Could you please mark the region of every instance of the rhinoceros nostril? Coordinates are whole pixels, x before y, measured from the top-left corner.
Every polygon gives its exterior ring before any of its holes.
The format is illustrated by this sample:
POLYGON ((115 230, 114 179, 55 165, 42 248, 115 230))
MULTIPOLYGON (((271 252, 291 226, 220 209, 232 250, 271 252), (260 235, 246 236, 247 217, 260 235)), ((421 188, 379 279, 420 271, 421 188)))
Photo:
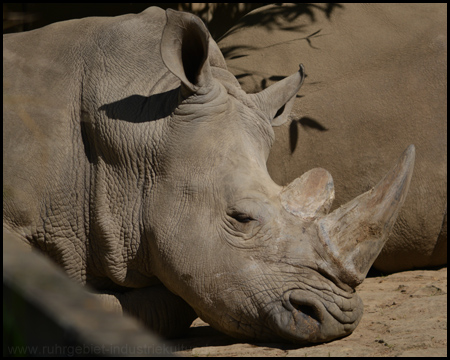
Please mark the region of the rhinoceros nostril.
POLYGON ((291 296, 290 301, 290 302, 293 308, 297 311, 315 320, 320 323, 324 322, 323 321, 323 315, 318 307, 314 304, 307 302, 295 299, 294 300, 291 296))

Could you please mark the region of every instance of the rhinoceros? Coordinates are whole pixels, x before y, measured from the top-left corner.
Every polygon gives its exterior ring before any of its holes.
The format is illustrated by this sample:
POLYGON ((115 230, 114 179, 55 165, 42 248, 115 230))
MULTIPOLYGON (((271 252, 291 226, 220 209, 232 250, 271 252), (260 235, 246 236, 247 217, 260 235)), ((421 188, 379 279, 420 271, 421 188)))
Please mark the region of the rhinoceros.
POLYGON ((380 177, 399 152, 412 142, 417 148, 417 158, 409 195, 387 242, 374 264, 377 269, 385 273, 447 264, 447 4, 334 4, 324 5, 286 4, 282 6, 270 5, 253 11, 241 19, 218 43, 225 56, 229 70, 237 77, 244 91, 256 93, 295 66, 298 56, 307 66, 307 79, 293 106, 291 120, 275 128, 276 139, 268 161, 268 170, 274 181, 282 185, 287 184, 310 168, 323 167, 330 171, 336 183, 336 199, 333 206, 338 207, 371 187, 380 177))
POLYGON ((143 319, 150 328, 171 337, 186 329, 197 315, 221 331, 238 338, 263 341, 324 342, 347 335, 355 329, 363 314, 363 305, 355 290, 364 278, 384 244, 407 193, 412 173, 415 154, 414 145, 408 146, 392 169, 370 190, 329 213, 334 196, 333 177, 323 168, 313 168, 284 187, 277 185, 267 173, 266 162, 275 136, 271 125, 284 122, 305 76, 303 65, 293 74, 257 94, 246 94, 226 66, 224 58, 202 22, 195 15, 152 7, 141 13, 109 18, 89 18, 58 23, 33 31, 4 36, 3 62, 4 86, 4 226, 33 247, 42 251, 63 267, 70 278, 92 288, 114 304, 143 319))

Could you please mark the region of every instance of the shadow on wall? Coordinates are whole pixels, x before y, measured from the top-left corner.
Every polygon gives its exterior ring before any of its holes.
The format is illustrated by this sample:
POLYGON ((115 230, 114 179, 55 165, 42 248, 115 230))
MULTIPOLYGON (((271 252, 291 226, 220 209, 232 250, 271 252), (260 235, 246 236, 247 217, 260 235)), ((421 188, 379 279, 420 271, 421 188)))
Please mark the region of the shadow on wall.
MULTIPOLYGON (((233 60, 248 57, 257 57, 259 53, 271 48, 276 52, 278 47, 285 46, 289 43, 294 43, 299 46, 306 46, 316 50, 315 39, 325 36, 320 28, 313 29, 310 25, 318 21, 317 16, 321 12, 330 21, 335 10, 345 8, 339 4, 326 4, 322 5, 314 4, 292 4, 288 6, 272 6, 264 8, 264 10, 251 12, 237 22, 235 26, 219 39, 219 46, 229 66, 229 69, 248 92, 258 92, 266 88, 275 82, 282 80, 286 77, 275 74, 256 68, 241 67, 243 63, 238 61, 238 66, 233 68, 233 60), (268 42, 263 44, 258 43, 254 44, 246 40, 242 44, 227 40, 227 38, 241 38, 237 33, 242 29, 251 29, 252 27, 268 29, 268 34, 272 31, 286 32, 286 36, 279 37, 280 41, 268 42)), ((292 119, 289 129, 289 143, 291 154, 296 150, 299 136, 299 126, 306 131, 313 131, 324 132, 329 130, 317 120, 310 117, 304 117, 297 119, 292 119)), ((297 94, 297 98, 303 97, 297 94)))
POLYGON ((55 22, 92 16, 116 16, 129 13, 138 13, 151 6, 157 6, 164 9, 171 8, 176 10, 190 12, 200 17, 206 24, 212 36, 216 40, 235 25, 235 30, 243 26, 262 25, 270 29, 275 28, 280 28, 284 30, 295 31, 301 30, 282 25, 294 20, 303 14, 307 14, 314 21, 313 9, 321 9, 329 19, 334 9, 342 6, 338 4, 317 5, 313 4, 303 4, 287 8, 280 5, 266 13, 264 17, 251 15, 246 17, 245 22, 239 22, 243 16, 255 9, 271 3, 124 3, 114 3, 110 4, 100 3, 83 4, 63 3, 58 4, 52 3, 9 3, 3 5, 3 34, 8 33, 33 30, 55 22))
MULTIPOLYGON (((248 14, 243 18, 238 20, 234 26, 219 39, 217 39, 218 43, 223 38, 227 37, 243 28, 255 26, 265 27, 269 30, 276 30, 287 31, 295 33, 302 34, 300 37, 286 41, 277 42, 264 47, 265 49, 271 47, 276 47, 289 42, 302 40, 307 42, 310 47, 315 48, 313 44, 313 38, 322 36, 320 29, 310 34, 303 34, 305 30, 305 25, 291 25, 296 19, 304 15, 309 16, 311 22, 315 22, 315 16, 313 10, 322 10, 328 19, 331 19, 332 12, 337 8, 341 8, 344 6, 337 4, 327 4, 323 5, 307 4, 286 7, 280 6, 269 8, 264 11, 248 14)), ((248 56, 253 51, 260 51, 262 47, 256 46, 229 46, 220 48, 226 60, 230 60, 248 56)), ((273 77, 267 78, 272 81, 279 81, 285 77, 273 77)), ((248 74, 240 74, 241 77, 248 74)))
POLYGON ((320 131, 321 132, 328 131, 328 128, 324 127, 319 121, 313 119, 313 118, 305 116, 297 120, 294 119, 290 124, 289 133, 289 143, 291 154, 294 153, 298 143, 299 133, 298 128, 298 124, 307 131, 310 130, 320 131))
MULTIPOLYGON (((312 48, 317 49, 314 45, 314 39, 318 37, 324 36, 319 29, 309 34, 305 33, 308 27, 302 23, 293 25, 298 18, 306 15, 313 24, 316 20, 315 12, 322 11, 329 21, 335 9, 344 7, 339 4, 327 4, 323 5, 311 4, 302 4, 293 6, 278 6, 270 7, 264 10, 248 14, 237 22, 232 29, 231 29, 218 40, 219 41, 233 34, 243 28, 250 28, 253 26, 264 27, 270 30, 285 31, 301 35, 298 37, 290 38, 289 40, 276 42, 262 47, 257 44, 254 46, 233 44, 230 46, 222 46, 220 47, 225 59, 228 61, 252 55, 253 52, 257 52, 272 47, 273 47, 275 52, 277 47, 287 43, 298 41, 304 41, 312 48)), ((242 73, 234 74, 239 81, 248 76, 258 75, 263 77, 260 84, 259 91, 268 87, 272 82, 276 82, 285 78, 285 76, 278 76, 271 74, 260 74, 256 69, 250 73, 242 73)))
POLYGON ((286 7, 284 6, 276 6, 266 10, 263 12, 259 12, 252 14, 248 14, 243 21, 236 21, 235 27, 223 36, 227 36, 243 27, 256 26, 263 26, 270 30, 275 29, 280 30, 301 32, 304 26, 292 26, 289 24, 298 18, 304 15, 309 16, 311 22, 315 22, 314 10, 324 11, 323 12, 329 20, 333 12, 337 8, 343 8, 343 6, 339 4, 326 4, 322 5, 314 4, 297 4, 299 5, 286 7))

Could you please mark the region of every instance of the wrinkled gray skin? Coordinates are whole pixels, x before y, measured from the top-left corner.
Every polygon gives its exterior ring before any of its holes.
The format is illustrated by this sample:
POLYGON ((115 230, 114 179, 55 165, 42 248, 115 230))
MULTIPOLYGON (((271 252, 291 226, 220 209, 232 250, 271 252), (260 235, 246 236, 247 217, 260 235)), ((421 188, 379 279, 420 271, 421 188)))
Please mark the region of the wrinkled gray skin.
POLYGON ((414 162, 414 147, 410 145, 379 185, 327 215, 334 197, 333 179, 325 169, 313 169, 283 188, 272 181, 265 166, 274 137, 271 123, 283 123, 305 76, 303 69, 256 95, 246 95, 226 68, 222 55, 199 19, 189 14, 151 8, 140 14, 109 18, 91 18, 58 23, 31 32, 4 36, 4 225, 60 264, 71 278, 105 292, 114 305, 141 317, 151 328, 167 336, 176 335, 189 326, 196 313, 213 326, 235 337, 269 341, 285 340, 300 343, 328 341, 351 333, 362 316, 363 304, 353 289, 362 281, 384 243, 407 193, 414 162))
POLYGON ((256 92, 269 85, 272 77, 286 75, 297 63, 299 57, 306 66, 306 81, 293 105, 291 120, 275 128, 275 141, 267 164, 268 170, 274 181, 281 185, 287 184, 309 169, 316 167, 326 168, 333 176, 336 186, 336 199, 332 209, 338 207, 373 186, 402 150, 413 142, 417 151, 414 175, 406 202, 400 212, 392 233, 374 265, 379 271, 390 272, 447 264, 447 4, 286 4, 282 6, 271 5, 256 10, 243 17, 218 43, 226 59, 228 68, 237 78, 246 92, 256 92))

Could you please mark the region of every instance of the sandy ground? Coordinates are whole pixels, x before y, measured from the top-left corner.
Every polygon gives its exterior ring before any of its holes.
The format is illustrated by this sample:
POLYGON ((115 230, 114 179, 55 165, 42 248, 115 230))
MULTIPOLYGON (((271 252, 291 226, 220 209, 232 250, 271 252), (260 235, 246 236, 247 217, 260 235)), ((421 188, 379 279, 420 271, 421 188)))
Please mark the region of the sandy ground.
POLYGON ((357 329, 348 337, 325 344, 306 347, 301 347, 284 344, 243 343, 221 334, 199 319, 193 322, 187 337, 174 342, 176 354, 183 356, 346 356, 447 356, 447 267, 439 270, 402 272, 384 277, 367 278, 357 290, 364 303, 364 315, 357 329))

